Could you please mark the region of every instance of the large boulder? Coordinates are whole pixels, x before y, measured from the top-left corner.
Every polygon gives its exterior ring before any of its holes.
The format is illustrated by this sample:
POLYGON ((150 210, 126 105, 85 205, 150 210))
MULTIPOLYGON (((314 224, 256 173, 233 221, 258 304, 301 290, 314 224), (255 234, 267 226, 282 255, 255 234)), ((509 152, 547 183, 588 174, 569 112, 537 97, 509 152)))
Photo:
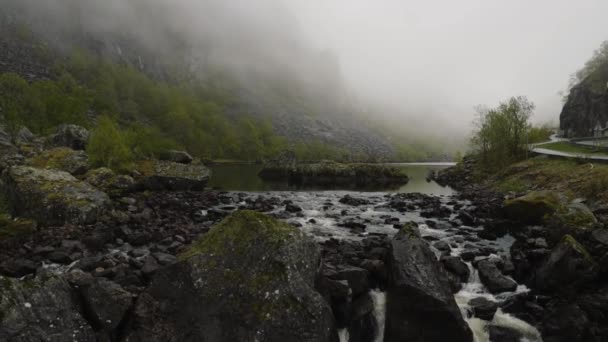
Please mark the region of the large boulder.
POLYGON ((471 342, 473 338, 471 331, 465 322, 452 294, 449 282, 434 254, 425 241, 421 238, 417 228, 410 224, 401 229, 390 243, 390 250, 388 258, 389 266, 389 282, 387 292, 387 304, 385 342, 399 341, 428 342, 438 341, 471 342))
POLYGON ((566 235, 554 248, 535 273, 533 280, 535 287, 541 290, 550 291, 556 291, 565 290, 576 286, 591 280, 597 276, 599 268, 597 263, 585 248, 570 235, 566 235))
POLYGON ((104 167, 92 170, 86 173, 85 178, 87 182, 111 196, 121 196, 133 190, 135 186, 135 181, 131 176, 125 175, 119 175, 110 169, 104 167))
POLYGON ((46 225, 60 225, 65 223, 80 224, 86 224, 95 222, 99 215, 103 213, 110 203, 108 196, 87 183, 78 180, 67 172, 57 170, 41 169, 25 166, 14 166, 4 172, 2 176, 2 191, 8 200, 12 215, 30 218, 46 225))
POLYGON ((134 311, 134 316, 127 330, 126 341, 289 341, 337 341, 338 337, 330 307, 313 287, 320 263, 320 250, 316 243, 297 229, 260 213, 249 211, 237 211, 213 228, 180 257, 180 262, 157 271, 150 286, 139 298, 134 311))
POLYGON ((65 147, 60 147, 49 150, 47 150, 36 156, 28 160, 28 164, 35 167, 62 170, 76 176, 86 173, 89 169, 89 159, 87 154, 83 151, 78 151, 65 147))
POLYGON ((545 217, 554 213, 561 207, 561 201, 557 194, 549 191, 534 191, 517 198, 506 200, 503 206, 503 210, 506 217, 510 219, 528 224, 537 224, 542 223, 545 217))
POLYGON ((86 128, 76 125, 70 124, 65 124, 58 127, 53 135, 49 138, 49 142, 51 146, 60 147, 68 147, 75 150, 85 150, 88 143, 89 138, 90 134, 86 128))
POLYGON ((138 185, 148 190, 158 191, 165 190, 176 191, 203 190, 211 175, 211 171, 203 165, 183 164, 166 161, 152 160, 138 162, 137 169, 142 175, 138 185))
POLYGON ((93 330, 81 314, 70 287, 66 281, 58 278, 51 278, 35 280, 22 280, 0 277, 0 341, 43 341, 66 342, 78 341, 87 342, 95 342, 96 338, 93 330))

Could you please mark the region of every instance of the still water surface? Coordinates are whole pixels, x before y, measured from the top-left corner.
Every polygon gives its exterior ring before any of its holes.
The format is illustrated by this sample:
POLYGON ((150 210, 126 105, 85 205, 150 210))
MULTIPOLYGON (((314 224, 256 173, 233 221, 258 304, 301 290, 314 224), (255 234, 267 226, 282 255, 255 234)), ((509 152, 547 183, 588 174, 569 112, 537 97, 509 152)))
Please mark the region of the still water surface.
POLYGON ((348 188, 340 187, 332 188, 306 185, 306 186, 290 184, 286 182, 272 182, 264 181, 257 176, 263 165, 245 164, 219 164, 211 167, 213 172, 209 186, 219 189, 229 191, 304 191, 327 190, 346 190, 394 192, 417 192, 436 195, 450 195, 454 192, 448 187, 442 187, 433 181, 427 182, 426 177, 430 171, 435 171, 443 169, 453 165, 453 163, 401 163, 392 165, 403 169, 410 179, 406 185, 389 188, 376 187, 368 188, 348 188))

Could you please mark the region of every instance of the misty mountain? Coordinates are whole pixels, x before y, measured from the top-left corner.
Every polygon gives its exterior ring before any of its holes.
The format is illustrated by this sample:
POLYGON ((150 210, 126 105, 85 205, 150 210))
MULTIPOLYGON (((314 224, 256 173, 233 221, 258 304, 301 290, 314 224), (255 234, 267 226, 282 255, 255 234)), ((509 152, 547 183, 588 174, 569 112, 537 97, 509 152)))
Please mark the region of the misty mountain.
POLYGON ((0 59, 0 72, 15 72, 29 80, 52 78, 52 65, 69 60, 73 51, 85 51, 93 55, 137 70, 160 82, 172 84, 197 83, 218 87, 230 94, 231 100, 223 109, 224 115, 235 120, 245 115, 271 121, 277 135, 286 137, 290 143, 323 143, 373 158, 394 159, 396 155, 395 143, 390 141, 382 131, 372 127, 360 118, 361 106, 345 85, 337 60, 328 51, 318 51, 310 47, 285 9, 272 2, 265 2, 265 7, 255 9, 261 15, 251 16, 244 8, 213 0, 194 5, 188 1, 173 2, 132 0, 107 2, 67 0, 35 1, 18 1, 6 0, 2 6, 0 24, 2 28, 0 59))
POLYGON ((594 57, 587 63, 585 67, 578 72, 580 79, 571 89, 560 116, 560 128, 567 137, 588 137, 594 135, 593 130, 599 122, 602 128, 608 127, 608 43, 604 43, 601 49, 597 49, 594 57))

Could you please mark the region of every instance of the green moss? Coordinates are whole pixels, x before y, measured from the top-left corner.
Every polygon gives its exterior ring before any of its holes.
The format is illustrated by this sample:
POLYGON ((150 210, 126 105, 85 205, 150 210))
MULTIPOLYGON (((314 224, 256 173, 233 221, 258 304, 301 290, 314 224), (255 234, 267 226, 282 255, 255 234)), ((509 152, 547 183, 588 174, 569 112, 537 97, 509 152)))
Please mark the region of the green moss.
POLYGON ((238 211, 227 217, 196 242, 186 251, 180 255, 180 259, 185 259, 201 253, 217 255, 229 251, 239 254, 244 252, 249 245, 253 244, 255 240, 262 239, 270 246, 276 247, 292 234, 297 233, 297 230, 287 224, 255 211, 244 210, 238 211))
POLYGON ((417 229, 417 225, 416 224, 412 222, 409 222, 404 224, 400 231, 401 232, 405 234, 409 237, 418 235, 417 229))
POLYGON ((0 239, 10 238, 15 237, 26 235, 33 233, 36 229, 36 225, 34 221, 30 220, 20 219, 12 219, 9 215, 5 214, 0 214, 0 239))
POLYGON ((75 152, 69 148, 65 148, 61 147, 46 151, 39 155, 29 160, 29 165, 40 168, 63 169, 66 158, 75 152))
POLYGON ((568 234, 562 238, 561 242, 570 246, 580 254, 589 262, 595 264, 595 260, 594 259, 584 246, 579 243, 574 237, 568 234))

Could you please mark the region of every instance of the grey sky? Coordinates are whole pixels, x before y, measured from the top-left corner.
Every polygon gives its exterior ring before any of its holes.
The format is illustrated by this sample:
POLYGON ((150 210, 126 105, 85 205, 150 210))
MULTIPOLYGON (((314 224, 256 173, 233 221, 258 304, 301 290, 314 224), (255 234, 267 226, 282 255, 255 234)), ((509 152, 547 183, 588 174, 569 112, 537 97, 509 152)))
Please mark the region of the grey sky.
POLYGON ((320 48, 329 48, 339 56, 344 76, 358 91, 402 109, 407 113, 468 124, 472 118, 473 107, 478 104, 494 105, 499 101, 513 95, 527 95, 537 106, 535 121, 557 120, 561 109, 561 97, 556 93, 566 88, 570 75, 581 67, 603 40, 608 39, 608 22, 604 19, 608 10, 608 0, 437 0, 415 1, 393 0, 371 1, 367 0, 283 0, 292 9, 310 40, 320 48))

